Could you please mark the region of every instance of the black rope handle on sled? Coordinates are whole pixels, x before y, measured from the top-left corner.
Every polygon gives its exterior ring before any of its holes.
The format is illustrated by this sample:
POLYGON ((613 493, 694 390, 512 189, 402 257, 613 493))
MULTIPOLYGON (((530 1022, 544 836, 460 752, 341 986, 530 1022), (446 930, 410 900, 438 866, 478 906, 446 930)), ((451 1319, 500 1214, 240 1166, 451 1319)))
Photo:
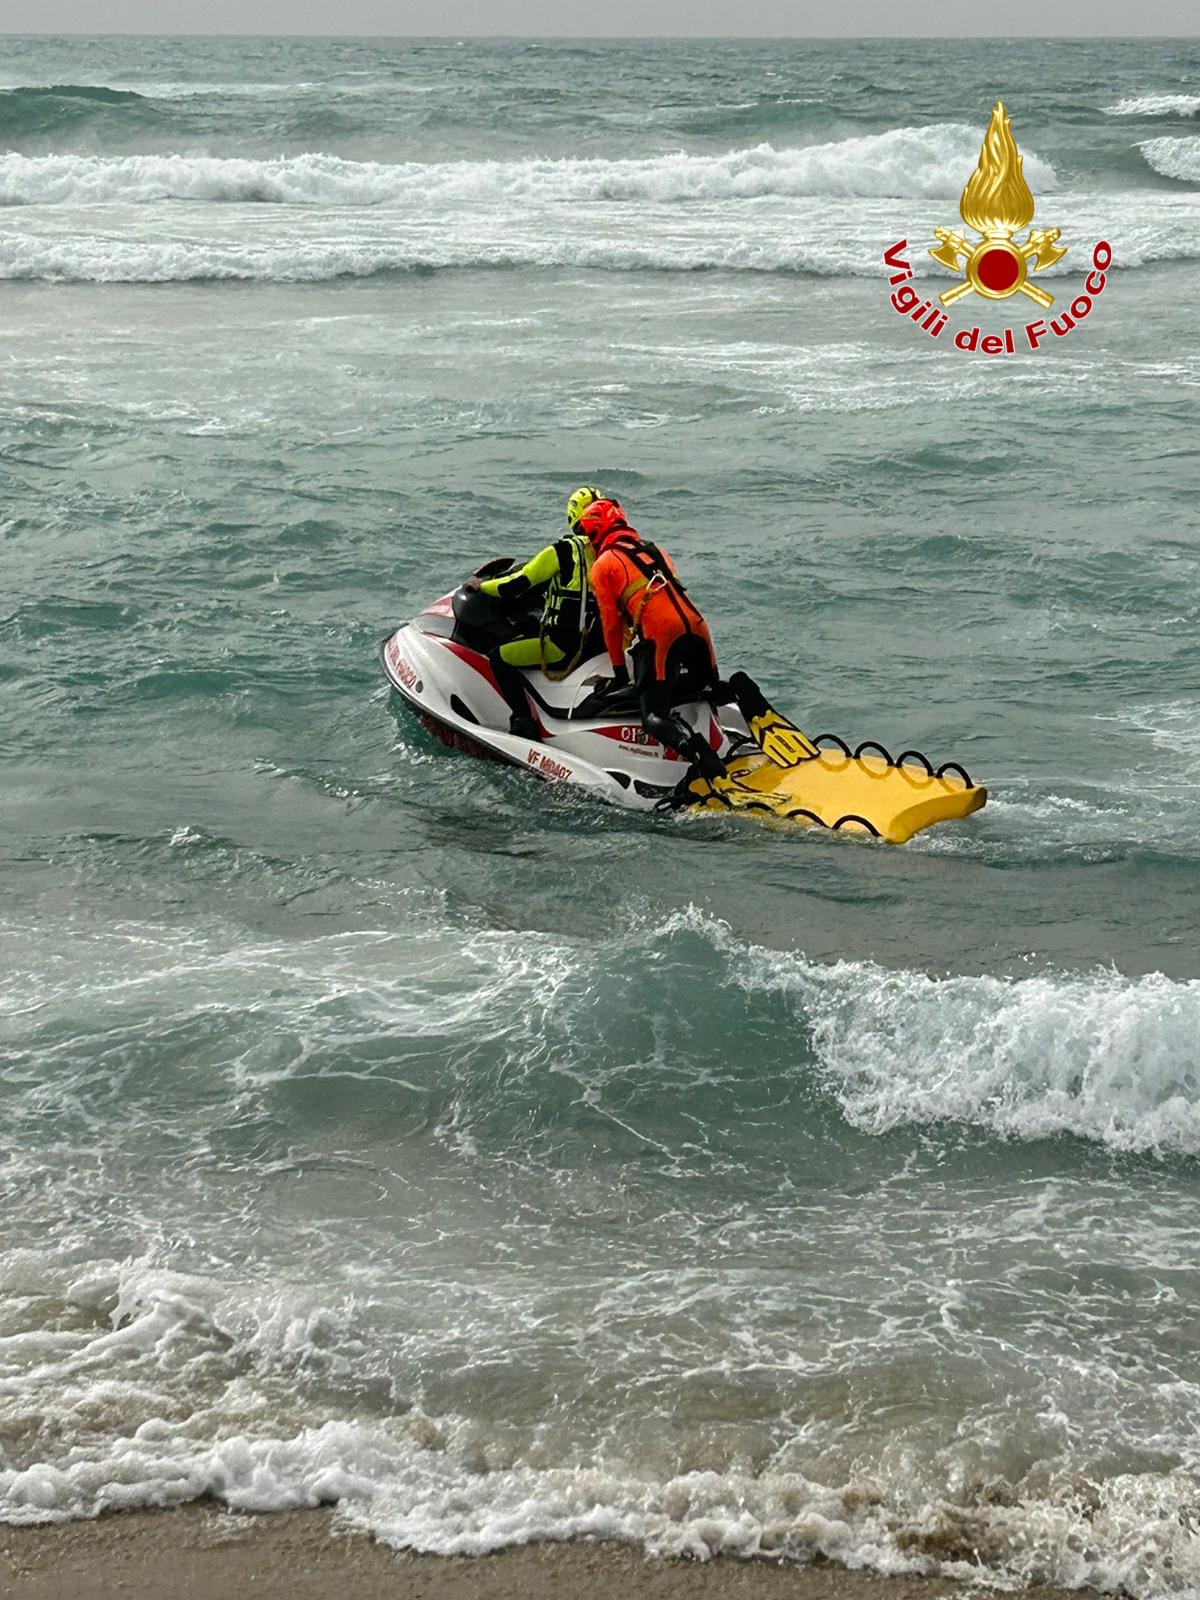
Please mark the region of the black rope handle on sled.
POLYGON ((947 762, 937 769, 936 776, 941 780, 947 772, 956 772, 963 780, 966 787, 972 787, 972 780, 964 767, 955 762, 947 762))
POLYGON ((932 762, 922 753, 914 749, 902 752, 896 759, 895 766, 902 767, 911 760, 921 764, 930 778, 936 777, 932 762))
POLYGON ((853 759, 853 753, 847 743, 835 734, 826 733, 817 736, 812 742, 818 748, 825 746, 837 747, 848 760, 853 759))
POLYGON ((803 819, 814 825, 833 831, 838 831, 848 824, 855 824, 877 839, 882 837, 879 829, 867 819, 856 814, 847 814, 831 824, 827 823, 813 811, 803 807, 795 807, 781 813, 768 803, 759 801, 750 801, 742 804, 737 809, 747 811, 760 811, 767 815, 777 818, 781 816, 789 820, 796 821, 803 819))
POLYGON ((882 837, 880 830, 866 818, 856 814, 845 814, 830 825, 808 808, 798 807, 787 811, 784 815, 788 820, 804 819, 829 831, 838 831, 851 823, 864 830, 872 837, 877 839, 882 837))
MULTIPOLYGON (((881 743, 871 740, 863 741, 852 751, 848 744, 838 735, 824 732, 811 741, 818 748, 836 748, 849 760, 859 760, 867 753, 876 753, 891 768, 899 769, 918 762, 931 779, 944 780, 948 773, 958 774, 967 788, 974 787, 968 771, 960 763, 949 761, 935 769, 931 761, 921 752, 915 749, 905 750, 895 759, 881 743)), ((858 818, 844 818, 843 820, 863 820, 858 818)), ((833 827, 841 826, 840 822, 833 827)))

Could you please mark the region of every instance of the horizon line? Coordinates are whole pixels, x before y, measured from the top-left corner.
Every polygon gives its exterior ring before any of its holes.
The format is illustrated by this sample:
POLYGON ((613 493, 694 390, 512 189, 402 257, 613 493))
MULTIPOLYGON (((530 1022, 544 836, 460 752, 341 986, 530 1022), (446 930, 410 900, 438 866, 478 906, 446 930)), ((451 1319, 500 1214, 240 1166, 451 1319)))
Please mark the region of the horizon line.
POLYGON ((73 38, 253 39, 401 40, 463 43, 469 40, 595 44, 656 41, 667 43, 715 42, 763 43, 793 41, 832 43, 856 43, 882 41, 943 42, 1084 42, 1097 39, 1109 42, 1200 41, 1200 33, 1052 33, 982 34, 872 33, 854 34, 788 33, 707 33, 685 34, 653 33, 574 34, 453 31, 445 34, 360 32, 338 33, 305 30, 296 32, 238 30, 234 32, 164 31, 148 29, 88 30, 72 28, 53 30, 17 30, 0 27, 0 37, 38 39, 73 38))

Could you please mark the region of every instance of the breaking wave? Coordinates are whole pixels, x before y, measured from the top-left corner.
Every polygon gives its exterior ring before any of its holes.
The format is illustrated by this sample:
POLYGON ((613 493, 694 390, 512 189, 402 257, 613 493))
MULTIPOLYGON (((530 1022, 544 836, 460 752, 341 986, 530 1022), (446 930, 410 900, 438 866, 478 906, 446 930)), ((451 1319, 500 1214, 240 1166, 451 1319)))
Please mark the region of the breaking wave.
POLYGON ((1153 94, 1123 99, 1115 105, 1104 108, 1107 115, 1131 117, 1192 117, 1200 115, 1200 95, 1153 94))
POLYGON ((831 275, 846 273, 871 274, 865 262, 857 269, 849 251, 837 247, 747 240, 658 242, 642 246, 619 240, 517 238, 488 244, 477 240, 302 241, 263 245, 229 242, 30 238, 0 241, 0 278, 71 282, 134 282, 157 283, 214 280, 310 282, 393 273, 564 267, 609 271, 699 272, 716 270, 831 275))
MULTIPOLYGON (((704 217, 685 227, 651 231, 644 240, 620 221, 606 233, 575 211, 561 227, 516 211, 494 218, 486 239, 475 226, 453 225, 450 218, 437 230, 405 218, 377 226, 284 230, 262 237, 239 228, 188 238, 177 224, 165 238, 162 233, 31 231, 0 238, 0 278, 59 282, 156 283, 214 280, 309 282, 407 272, 562 268, 614 272, 692 273, 713 271, 882 279, 880 255, 892 218, 882 218, 876 227, 864 219, 799 228, 794 217, 761 218, 754 230, 704 217)), ((1124 228, 1111 228, 1115 266, 1126 270, 1153 262, 1200 258, 1200 238, 1189 217, 1177 223, 1168 213, 1153 221, 1131 219, 1124 228)), ((919 241, 912 240, 909 254, 917 278, 940 276, 919 241)), ((1064 277, 1075 266, 1070 257, 1051 274, 1064 277)), ((1112 223, 1112 217, 1098 221, 1091 238, 1112 223)), ((1071 237, 1089 238, 1082 224, 1071 237)))
MULTIPOLYGON (((1132 979, 1112 971, 1083 974, 1047 972, 1020 978, 981 976, 941 977, 854 960, 827 964, 739 940, 722 924, 693 909, 630 929, 628 938, 588 950, 549 935, 531 939, 517 958, 504 935, 481 932, 468 943, 469 960, 493 1012, 510 1003, 525 1061, 530 995, 544 982, 552 998, 538 1007, 537 1036, 566 1041, 587 1037, 586 1017, 608 987, 621 994, 629 971, 676 970, 702 990, 742 992, 737 1028, 776 1030, 780 1004, 792 1011, 796 1027, 776 1064, 781 1075, 812 1080, 854 1127, 874 1135, 900 1126, 968 1125, 1006 1138, 1037 1139, 1069 1134, 1115 1150, 1200 1154, 1200 979, 1181 983, 1158 974, 1132 979)), ((97 995, 106 993, 115 971, 126 971, 121 1007, 158 1006, 159 961, 170 956, 173 992, 191 994, 203 1012, 224 993, 229 1025, 228 960, 201 941, 179 947, 170 939, 146 939, 142 951, 119 929, 72 954, 91 971, 97 995)), ((383 1028, 412 1014, 412 981, 380 977, 411 936, 379 932, 309 942, 286 1012, 322 1028, 323 1000, 341 985, 348 965, 374 976, 374 1024, 383 1028)), ((28 970, 12 1013, 35 1024, 42 1007, 62 999, 56 980, 28 970)), ((238 974, 252 984, 278 960, 278 949, 264 945, 240 952, 238 974)), ((419 947, 435 962, 443 960, 446 935, 430 930, 419 947)), ((524 1078, 519 1093, 553 1097, 556 1068, 541 1088, 524 1078)), ((20 934, 7 938, 19 969, 20 934)), ((583 1048, 579 1069, 586 1073, 592 1052, 583 1048)), ((254 1012, 247 1023, 272 1022, 254 1012)))
POLYGON ((1200 183, 1200 138, 1176 138, 1164 137, 1142 143, 1139 147, 1145 159, 1151 168, 1165 177, 1191 183, 1200 183))
POLYGON ((146 97, 134 91, 98 85, 54 84, 56 85, 21 86, 0 90, 0 105, 37 104, 51 101, 74 100, 105 104, 123 104, 140 103, 146 97))
MULTIPOLYGON (((956 198, 977 156, 978 131, 955 123, 902 130, 805 148, 779 150, 768 144, 711 156, 677 154, 646 159, 580 159, 388 164, 349 161, 318 153, 269 161, 180 155, 106 157, 10 155, 0 160, 0 205, 147 202, 175 199, 329 206, 416 205, 444 203, 624 201, 672 202, 746 200, 769 197, 956 198)), ((1036 191, 1054 188, 1054 169, 1034 156, 1026 156, 1025 172, 1036 191)))
POLYGON ((1156 974, 1136 981, 1114 974, 1079 977, 1046 975, 1016 980, 981 977, 944 979, 850 963, 823 969, 771 958, 758 980, 794 993, 802 1003, 824 1078, 851 1124, 874 1134, 899 1126, 959 1123, 1022 1139, 1074 1135, 1122 1151, 1200 1152, 1200 982, 1178 983, 1156 974))

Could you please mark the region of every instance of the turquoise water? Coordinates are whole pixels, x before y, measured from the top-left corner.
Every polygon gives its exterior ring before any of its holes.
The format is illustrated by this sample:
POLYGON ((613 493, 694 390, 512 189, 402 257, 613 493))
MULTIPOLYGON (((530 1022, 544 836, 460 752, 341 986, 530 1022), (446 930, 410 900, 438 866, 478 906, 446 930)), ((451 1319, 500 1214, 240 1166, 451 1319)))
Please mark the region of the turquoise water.
POLYGON ((1143 1600, 1197 1588, 1200 1029, 1196 448, 1200 47, 1193 42, 546 45, 355 41, 10 40, 0 81, 2 555, 0 570, 0 1150, 0 1517, 29 1521, 217 1493, 239 1508, 334 1502, 395 1544, 474 1552, 529 1538, 608 1534, 661 1550, 728 1551, 1124 1588, 1143 1600), (387 696, 374 661, 378 638, 487 555, 535 549, 578 481, 599 480, 680 560, 728 667, 744 665, 801 724, 964 761, 993 796, 983 814, 894 851, 734 824, 625 815, 443 751, 387 696), (934 345, 887 306, 881 251, 954 223, 995 96, 1007 102, 1040 210, 1072 248, 1050 289, 1077 295, 1093 241, 1111 239, 1117 264, 1091 317, 1056 348, 993 360, 934 345))

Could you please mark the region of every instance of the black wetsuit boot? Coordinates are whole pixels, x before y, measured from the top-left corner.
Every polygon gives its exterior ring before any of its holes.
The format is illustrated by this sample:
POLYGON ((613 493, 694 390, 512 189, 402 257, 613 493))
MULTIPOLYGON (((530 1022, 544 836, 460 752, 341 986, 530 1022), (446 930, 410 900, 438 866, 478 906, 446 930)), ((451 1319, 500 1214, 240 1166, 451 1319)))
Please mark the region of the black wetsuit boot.
POLYGON ((500 691, 510 710, 509 732, 517 737, 533 740, 539 739, 539 728, 531 716, 525 688, 525 681, 521 671, 502 659, 500 646, 489 653, 488 659, 500 691))
POLYGON ((701 775, 710 781, 726 776, 726 765, 704 738, 689 726, 677 712, 665 713, 643 710, 642 720, 647 732, 667 747, 674 750, 695 766, 701 775))
POLYGON ((693 730, 675 708, 677 698, 713 699, 718 691, 717 673, 706 656, 689 650, 687 640, 682 650, 673 649, 668 659, 666 678, 655 677, 655 653, 653 645, 640 640, 633 652, 636 684, 643 724, 647 731, 664 745, 683 756, 710 782, 726 776, 725 764, 702 735, 693 730))

